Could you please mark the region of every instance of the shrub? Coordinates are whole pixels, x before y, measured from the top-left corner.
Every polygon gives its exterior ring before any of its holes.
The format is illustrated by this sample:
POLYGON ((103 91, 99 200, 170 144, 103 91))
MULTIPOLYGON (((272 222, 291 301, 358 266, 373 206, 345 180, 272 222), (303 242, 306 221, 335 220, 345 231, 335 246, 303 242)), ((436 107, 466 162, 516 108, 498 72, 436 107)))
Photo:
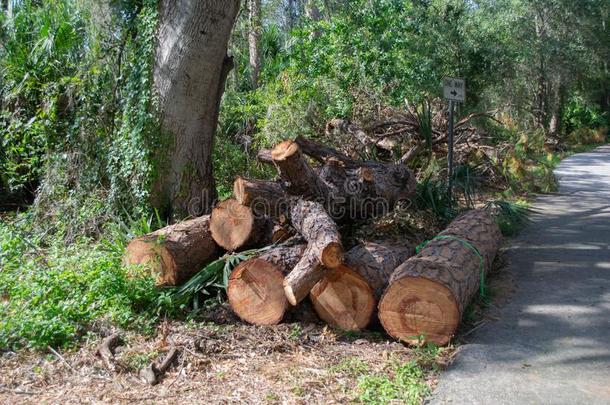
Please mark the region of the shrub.
POLYGON ((97 244, 87 240, 81 240, 69 246, 59 242, 49 247, 43 247, 38 239, 28 235, 27 230, 30 225, 28 218, 22 217, 16 222, 0 223, 0 328, 0 348, 16 348, 20 347, 43 348, 47 346, 73 346, 96 325, 110 324, 145 332, 150 332, 161 310, 164 297, 163 291, 155 288, 153 279, 136 271, 131 271, 121 266, 122 239, 105 239, 97 244))
POLYGON ((567 133, 571 133, 577 130, 585 128, 592 129, 610 125, 608 114, 602 111, 598 106, 594 106, 590 104, 581 96, 576 93, 569 101, 565 109, 563 117, 563 125, 567 133))

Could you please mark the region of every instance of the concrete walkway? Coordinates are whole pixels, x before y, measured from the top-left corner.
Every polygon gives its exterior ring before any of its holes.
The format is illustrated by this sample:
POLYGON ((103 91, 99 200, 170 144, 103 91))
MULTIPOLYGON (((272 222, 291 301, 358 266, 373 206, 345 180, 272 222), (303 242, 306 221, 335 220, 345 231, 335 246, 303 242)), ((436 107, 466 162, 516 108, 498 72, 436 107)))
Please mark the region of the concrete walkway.
POLYGON ((538 212, 533 217, 534 222, 512 243, 509 253, 510 268, 517 285, 515 294, 508 305, 501 309, 500 320, 486 324, 467 338, 471 343, 461 347, 454 363, 441 377, 438 386, 429 402, 435 404, 610 404, 610 144, 591 152, 575 155, 564 160, 556 171, 560 186, 558 193, 539 197, 534 207, 538 212))

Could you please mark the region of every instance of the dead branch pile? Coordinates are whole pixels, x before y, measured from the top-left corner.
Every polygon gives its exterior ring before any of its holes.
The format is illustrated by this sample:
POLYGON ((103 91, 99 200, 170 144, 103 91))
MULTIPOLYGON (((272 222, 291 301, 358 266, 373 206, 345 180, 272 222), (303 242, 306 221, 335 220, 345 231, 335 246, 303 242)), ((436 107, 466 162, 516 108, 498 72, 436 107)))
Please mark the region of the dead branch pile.
MULTIPOLYGON (((407 104, 405 109, 386 108, 381 110, 376 119, 361 125, 342 119, 333 119, 327 123, 325 134, 328 139, 341 146, 343 152, 353 157, 365 157, 376 156, 414 167, 422 159, 428 159, 432 156, 442 160, 447 156, 448 111, 446 105, 436 98, 435 100, 415 106, 407 104)), ((505 185, 506 180, 501 171, 502 150, 512 147, 506 144, 494 145, 491 136, 472 122, 482 119, 499 122, 495 117, 497 111, 489 111, 481 113, 473 113, 457 120, 454 126, 454 162, 456 166, 468 165, 476 169, 478 179, 485 187, 496 188, 505 185)))
MULTIPOLYGON (((443 344, 453 335, 464 307, 479 286, 480 278, 489 267, 499 243, 497 227, 487 211, 474 211, 456 220, 435 240, 415 256, 415 245, 406 238, 387 238, 358 244, 346 250, 342 233, 353 221, 388 214, 401 202, 414 197, 416 184, 413 172, 404 164, 357 159, 339 151, 302 137, 278 143, 272 150, 259 152, 259 160, 276 167, 279 179, 271 181, 237 177, 234 184, 234 198, 218 203, 210 215, 185 222, 136 240, 127 247, 126 258, 141 258, 155 263, 156 273, 173 276, 161 278, 167 281, 183 280, 192 274, 192 268, 215 259, 222 248, 230 252, 266 247, 234 269, 228 280, 227 293, 231 308, 244 321, 259 325, 278 324, 289 313, 307 312, 306 297, 320 318, 331 326, 347 330, 365 329, 377 315, 390 335, 410 343, 412 335, 443 344)), ((329 123, 329 130, 338 125, 366 141, 359 128, 345 123, 329 123)))

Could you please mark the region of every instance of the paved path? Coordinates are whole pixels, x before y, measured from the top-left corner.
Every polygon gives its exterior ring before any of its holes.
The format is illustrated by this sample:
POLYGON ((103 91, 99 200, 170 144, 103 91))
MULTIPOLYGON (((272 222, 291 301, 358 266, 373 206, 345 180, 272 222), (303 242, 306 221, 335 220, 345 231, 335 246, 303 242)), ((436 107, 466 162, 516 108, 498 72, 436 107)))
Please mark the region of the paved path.
POLYGON ((500 320, 488 324, 467 337, 471 343, 461 347, 455 362, 441 377, 439 384, 430 400, 431 404, 610 404, 610 144, 591 152, 575 155, 564 160, 556 171, 560 186, 558 194, 541 196, 533 207, 539 212, 533 216, 534 222, 513 242, 509 254, 511 270, 517 284, 516 291, 509 304, 501 310, 500 320))

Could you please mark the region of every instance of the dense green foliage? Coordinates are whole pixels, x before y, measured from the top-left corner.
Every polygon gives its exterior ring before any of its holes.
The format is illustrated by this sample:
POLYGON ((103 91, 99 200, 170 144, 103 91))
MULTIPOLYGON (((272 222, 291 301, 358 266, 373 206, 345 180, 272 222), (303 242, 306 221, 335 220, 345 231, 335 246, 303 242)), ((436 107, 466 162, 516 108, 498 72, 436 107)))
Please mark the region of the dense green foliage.
MULTIPOLYGON (((608 124, 610 39, 610 14, 605 0, 480 0, 391 0, 313 1, 322 11, 318 20, 299 10, 287 19, 284 0, 263 1, 262 64, 259 88, 252 88, 248 63, 248 12, 240 13, 229 48, 236 61, 223 98, 214 155, 214 169, 220 197, 228 197, 235 174, 270 178, 274 171, 255 162, 255 150, 296 135, 321 136, 328 118, 345 117, 365 126, 379 118, 384 109, 413 106, 420 124, 419 134, 429 149, 432 137, 431 108, 440 94, 442 76, 464 76, 467 81, 467 102, 458 110, 458 116, 495 109, 495 122, 482 120, 476 124, 487 132, 498 153, 493 163, 507 189, 498 192, 502 198, 529 191, 553 191, 554 182, 552 170, 561 155, 547 151, 546 142, 554 139, 563 149, 605 142, 608 124)), ((0 210, 30 209, 0 224, 0 347, 66 345, 106 322, 148 330, 160 312, 172 309, 169 292, 156 290, 151 280, 121 266, 119 257, 128 234, 119 224, 150 214, 151 188, 167 149, 160 132, 152 76, 158 2, 153 0, 14 0, 12 14, 0 9, 0 210)), ((416 206, 446 221, 456 213, 445 192, 444 160, 429 156, 413 164, 420 177, 416 206)), ((413 400, 426 392, 417 369, 408 364, 397 368, 394 381, 380 376, 361 381, 362 397, 413 400), (414 386, 414 392, 399 393, 393 387, 414 386)), ((478 188, 479 164, 475 157, 455 171, 456 192, 469 204, 473 190, 478 188)), ((520 205, 509 205, 502 224, 508 234, 520 227, 520 205)), ((218 264, 202 283, 217 283, 221 270, 218 264)))
POLYGON ((57 227, 56 232, 88 233, 95 225, 90 222, 126 213, 139 215, 148 210, 148 199, 155 168, 156 151, 159 141, 151 80, 156 24, 156 1, 104 3, 100 4, 59 0, 40 2, 26 0, 16 6, 13 17, 2 21, 2 38, 4 46, 0 52, 1 95, 0 126, 3 153, 0 157, 0 185, 3 195, 37 193, 37 208, 41 216, 57 227), (69 224, 69 230, 62 227, 61 222, 69 224))
MULTIPOLYGON (((22 216, 18 221, 0 225, 0 347, 23 347, 44 348, 48 346, 61 346, 74 345, 93 330, 102 330, 113 325, 143 331, 150 331, 162 309, 167 307, 168 293, 154 288, 154 281, 142 269, 121 267, 121 259, 126 239, 135 234, 118 228, 106 230, 104 238, 100 241, 80 240, 67 247, 61 242, 45 247, 39 239, 29 236, 30 218, 22 216)), ((151 230, 147 226, 135 227, 136 235, 151 230)))

